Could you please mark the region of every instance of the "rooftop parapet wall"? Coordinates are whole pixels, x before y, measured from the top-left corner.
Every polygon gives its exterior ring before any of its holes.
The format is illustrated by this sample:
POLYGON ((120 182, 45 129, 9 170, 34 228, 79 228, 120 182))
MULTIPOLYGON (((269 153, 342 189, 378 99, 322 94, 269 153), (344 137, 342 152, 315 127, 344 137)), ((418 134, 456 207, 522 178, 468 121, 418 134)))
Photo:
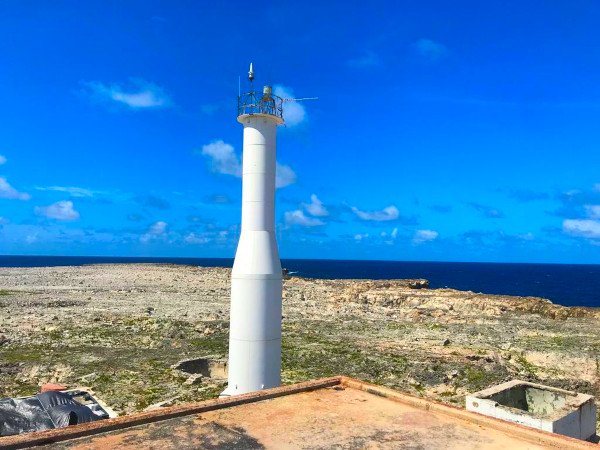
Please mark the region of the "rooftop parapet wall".
POLYGON ((571 449, 599 448, 596 445, 516 425, 345 377, 334 377, 222 399, 167 408, 64 429, 0 439, 0 448, 24 448, 35 445, 44 445, 48 448, 82 448, 93 449, 106 448, 119 444, 120 448, 148 448, 152 447, 186 449, 211 444, 223 446, 242 442, 253 448, 361 446, 438 448, 442 441, 444 448, 468 449, 475 448, 548 449, 552 448, 571 449))

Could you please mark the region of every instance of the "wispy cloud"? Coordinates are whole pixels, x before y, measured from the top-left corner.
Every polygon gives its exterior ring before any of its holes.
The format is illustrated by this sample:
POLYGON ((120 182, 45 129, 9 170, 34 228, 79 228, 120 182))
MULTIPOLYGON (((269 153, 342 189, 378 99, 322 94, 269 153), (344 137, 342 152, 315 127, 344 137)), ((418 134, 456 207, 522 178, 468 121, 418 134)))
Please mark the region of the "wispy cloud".
POLYGON ((20 192, 13 188, 4 177, 0 177, 0 198, 22 200, 28 200, 31 198, 31 194, 20 192))
POLYGON ((54 186, 42 187, 37 186, 35 190, 46 191, 53 191, 67 193, 73 197, 77 197, 81 198, 86 197, 92 197, 96 194, 101 193, 98 191, 93 191, 85 188, 77 187, 54 186))
POLYGON ((122 105, 134 110, 167 108, 173 105, 172 101, 162 88, 153 83, 141 79, 131 78, 126 85, 116 84, 106 84, 94 81, 82 83, 86 92, 92 99, 122 105))
POLYGON ((433 40, 423 38, 418 40, 412 44, 413 50, 420 56, 424 59, 430 62, 434 62, 442 59, 448 55, 448 49, 442 44, 433 40))
POLYGON ((60 201, 55 203, 48 206, 42 206, 35 207, 35 213, 41 216, 53 219, 63 221, 71 221, 78 220, 80 216, 79 212, 74 209, 73 202, 69 201, 60 201))
POLYGON ((204 224, 202 225, 212 224, 212 221, 200 215, 188 215, 186 218, 187 221, 192 224, 204 224))
POLYGON ((501 230, 469 230, 459 235, 456 242, 462 245, 475 246, 489 248, 493 248, 502 245, 519 245, 517 246, 529 245, 534 242, 540 242, 533 233, 529 232, 515 234, 511 234, 501 230))
POLYGON ((600 244, 600 204, 582 204, 583 201, 592 200, 600 200, 600 197, 596 191, 597 185, 592 192, 584 192, 577 190, 566 192, 558 198, 563 202, 563 211, 572 213, 571 217, 564 220, 562 226, 563 233, 573 236, 588 239, 595 245, 600 244))
POLYGON ((383 230, 380 234, 381 238, 383 238, 385 244, 392 245, 395 241, 398 235, 398 228, 393 228, 393 230, 389 233, 383 230))
POLYGON ((412 242, 417 245, 423 243, 432 241, 438 238, 439 234, 437 231, 425 229, 423 230, 417 230, 414 234, 412 242))
POLYGON ((223 205, 232 203, 232 199, 226 194, 214 194, 206 196, 205 196, 203 200, 204 203, 213 204, 218 204, 223 205))
POLYGON ((529 232, 525 233, 516 235, 516 238, 525 241, 531 241, 535 240, 535 236, 533 233, 529 232))
POLYGON ((319 199, 316 194, 311 194, 311 203, 300 203, 300 208, 292 211, 285 212, 284 217, 286 227, 296 226, 311 227, 321 226, 326 224, 323 220, 319 219, 329 215, 329 211, 327 209, 319 199))
POLYGON ((303 203, 302 205, 310 215, 317 217, 324 217, 329 215, 329 211, 327 209, 319 199, 316 194, 312 194, 310 198, 311 198, 311 203, 303 203))
POLYGON ((195 244, 193 245, 204 244, 209 243, 211 240, 208 236, 204 234, 191 232, 184 237, 184 242, 188 244, 195 244))
POLYGON ((166 233, 168 224, 163 221, 157 221, 149 227, 148 231, 140 237, 140 242, 144 243, 148 243, 154 240, 164 237, 166 233))
POLYGON ((381 66, 382 64, 381 60, 378 55, 371 51, 366 51, 364 54, 356 58, 352 58, 345 63, 350 67, 357 68, 371 68, 381 66))
POLYGON ((367 233, 361 234, 363 233, 358 233, 353 236, 355 241, 360 242, 361 242, 366 239, 369 238, 369 234, 367 233))
POLYGON ((322 220, 312 217, 306 216, 302 210, 286 211, 284 215, 285 225, 288 227, 294 226, 311 227, 320 226, 326 224, 322 220))
POLYGON ((7 161, 6 157, 5 157, 2 155, 0 155, 0 165, 2 165, 6 163, 7 161))
POLYGON ((282 188, 294 184, 297 180, 297 175, 290 166, 281 164, 277 162, 276 165, 276 188, 282 188))
MULTIPOLYGON (((210 168, 212 172, 226 175, 230 175, 238 178, 242 177, 242 163, 233 146, 221 140, 217 140, 205 145, 200 149, 199 153, 207 158, 210 164, 210 168)), ((297 175, 290 166, 276 162, 276 188, 282 188, 294 184, 297 180, 297 175)))
POLYGON ((564 192, 561 192, 556 195, 556 200, 561 204, 558 208, 547 213, 552 215, 569 219, 579 218, 583 218, 587 217, 586 206, 600 204, 600 192, 595 187, 592 189, 583 190, 575 189, 564 192))
POLYGON ((484 205, 474 202, 470 202, 469 205, 477 211, 481 213, 484 217, 492 219, 497 219, 505 217, 503 212, 497 209, 490 206, 484 205))
MULTIPOLYGON (((290 128, 300 125, 307 119, 306 109, 303 103, 297 102, 285 102, 283 106, 283 116, 286 126, 290 128)), ((291 88, 280 85, 274 85, 274 94, 280 97, 290 99, 295 98, 294 92, 291 88)))
POLYGON ((584 207, 586 211, 588 217, 592 219, 600 219, 600 205, 585 205, 584 207))
POLYGON ((589 219, 567 219, 563 221, 563 231, 568 234, 573 236, 586 238, 589 239, 600 239, 600 221, 593 220, 589 219))
POLYGON ((202 232, 191 232, 187 234, 183 237, 183 241, 187 244, 194 245, 201 245, 210 243, 219 244, 226 244, 231 241, 230 236, 230 230, 224 229, 219 230, 214 230, 202 232))
POLYGON ((367 221, 375 221, 379 222, 384 221, 390 221, 398 219, 400 215, 398 208, 394 204, 386 207, 380 211, 372 211, 370 212, 362 211, 355 207, 350 208, 352 211, 359 219, 367 221))

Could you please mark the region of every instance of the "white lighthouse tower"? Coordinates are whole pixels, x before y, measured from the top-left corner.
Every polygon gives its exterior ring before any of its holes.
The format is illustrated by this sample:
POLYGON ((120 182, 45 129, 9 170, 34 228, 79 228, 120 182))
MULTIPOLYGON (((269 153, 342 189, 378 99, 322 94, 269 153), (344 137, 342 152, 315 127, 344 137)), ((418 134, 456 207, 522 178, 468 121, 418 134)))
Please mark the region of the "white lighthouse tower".
MULTIPOLYGON (((276 175, 276 126, 283 124, 282 107, 283 99, 273 95, 271 86, 264 86, 262 92, 251 91, 238 97, 238 120, 243 126, 243 175, 241 231, 232 272, 231 294, 228 386, 220 396, 236 395, 277 386, 281 383, 282 270, 275 235, 274 207, 276 175)), ((255 79, 251 63, 249 77, 251 82, 255 79)))

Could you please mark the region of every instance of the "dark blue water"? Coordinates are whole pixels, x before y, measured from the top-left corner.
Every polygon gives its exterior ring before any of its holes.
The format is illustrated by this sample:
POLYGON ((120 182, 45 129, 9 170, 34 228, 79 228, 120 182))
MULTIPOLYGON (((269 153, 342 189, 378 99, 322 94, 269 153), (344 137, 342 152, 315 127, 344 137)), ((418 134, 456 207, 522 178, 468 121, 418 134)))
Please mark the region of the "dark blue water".
MULTIPOLYGON (((431 287, 447 287, 484 293, 542 297, 567 306, 585 306, 600 307, 600 265, 526 264, 494 263, 407 262, 385 261, 310 260, 288 259, 282 261, 282 266, 304 277, 341 279, 350 278, 377 279, 410 278, 425 278, 429 280, 431 287)), ((109 263, 164 263, 185 264, 214 267, 231 267, 232 259, 184 258, 101 257, 11 256, 0 256, 0 267, 24 267, 57 266, 109 263)))

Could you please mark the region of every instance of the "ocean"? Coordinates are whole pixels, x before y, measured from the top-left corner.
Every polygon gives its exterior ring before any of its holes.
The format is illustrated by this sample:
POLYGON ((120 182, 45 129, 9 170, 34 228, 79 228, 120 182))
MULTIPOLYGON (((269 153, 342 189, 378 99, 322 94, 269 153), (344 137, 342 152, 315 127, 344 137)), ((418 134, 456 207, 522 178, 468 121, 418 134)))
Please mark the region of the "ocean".
MULTIPOLYGON (((372 261, 284 259, 281 264, 293 274, 315 278, 347 279, 352 278, 369 279, 420 278, 428 279, 432 288, 446 287, 483 293, 541 297, 549 299, 555 303, 567 306, 577 306, 600 307, 600 265, 531 264, 527 263, 474 263, 438 262, 372 261)), ((0 256, 0 267, 32 267, 77 265, 109 263, 162 263, 183 264, 213 267, 232 267, 233 259, 203 258, 130 257, 0 256)))

